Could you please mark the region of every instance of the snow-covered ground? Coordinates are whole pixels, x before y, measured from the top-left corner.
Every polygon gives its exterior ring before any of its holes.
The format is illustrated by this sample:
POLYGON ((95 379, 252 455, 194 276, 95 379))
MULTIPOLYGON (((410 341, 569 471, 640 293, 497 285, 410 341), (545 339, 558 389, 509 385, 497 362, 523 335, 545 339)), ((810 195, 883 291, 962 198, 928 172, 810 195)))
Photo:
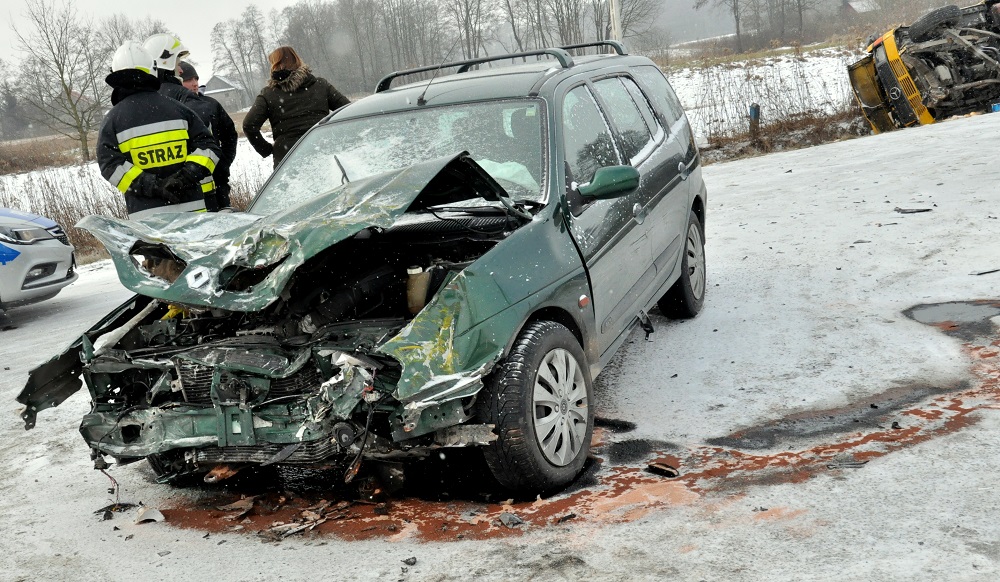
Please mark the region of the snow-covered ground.
MULTIPOLYGON (((704 312, 692 321, 673 322, 653 316, 657 331, 648 342, 637 332, 597 382, 597 415, 636 424, 634 432, 604 432, 597 480, 580 492, 509 508, 528 523, 519 531, 480 541, 439 534, 433 542, 407 528, 392 536, 352 542, 327 535, 266 544, 244 533, 211 533, 164 523, 134 525, 130 513, 105 522, 93 511, 110 502, 107 478, 93 470, 76 425, 88 406, 85 393, 39 415, 37 429, 24 432, 14 398, 33 368, 125 297, 107 264, 93 265, 54 301, 11 311, 17 329, 0 332, 0 460, 0 578, 7 580, 168 580, 201 577, 217 580, 313 580, 320 578, 371 580, 795 580, 995 580, 1000 572, 1000 512, 995 492, 999 474, 991 446, 1000 443, 996 317, 982 320, 972 341, 950 336, 963 318, 934 327, 909 319, 902 311, 923 304, 996 298, 1000 273, 973 274, 1000 268, 999 167, 988 158, 1000 128, 1000 115, 988 115, 704 168, 710 197, 707 223, 709 290, 704 312), (642 467, 651 455, 673 456, 682 474, 676 481, 645 475, 634 486, 611 490, 604 479, 642 467), (536 517, 550 503, 563 503, 577 518, 557 524, 536 517), (632 450, 631 460, 614 462, 615 451, 632 450)), ((200 498, 198 493, 155 484, 142 463, 111 469, 123 487, 123 499, 161 508, 200 498)), ((438 503, 427 511, 436 532, 467 517, 456 504, 438 503)))

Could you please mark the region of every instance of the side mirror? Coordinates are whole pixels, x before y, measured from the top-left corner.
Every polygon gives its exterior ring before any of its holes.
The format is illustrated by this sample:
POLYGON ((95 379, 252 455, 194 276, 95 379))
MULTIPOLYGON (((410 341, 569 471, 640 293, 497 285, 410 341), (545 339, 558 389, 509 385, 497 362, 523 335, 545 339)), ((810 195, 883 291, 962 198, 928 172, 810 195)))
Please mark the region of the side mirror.
POLYGON ((640 176, 639 171, 630 166, 610 166, 598 169, 590 183, 578 187, 578 191, 583 197, 593 199, 608 199, 620 197, 634 190, 639 186, 640 176))

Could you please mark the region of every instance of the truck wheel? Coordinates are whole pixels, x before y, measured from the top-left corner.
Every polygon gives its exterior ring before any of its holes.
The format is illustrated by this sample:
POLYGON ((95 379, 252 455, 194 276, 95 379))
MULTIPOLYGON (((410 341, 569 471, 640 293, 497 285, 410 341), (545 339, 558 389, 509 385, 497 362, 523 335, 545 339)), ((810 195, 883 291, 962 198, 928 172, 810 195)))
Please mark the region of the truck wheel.
POLYGON ((681 276, 675 283, 659 300, 657 304, 662 314, 668 317, 678 319, 686 319, 695 317, 700 311, 704 303, 706 288, 706 263, 704 249, 704 232, 698 216, 690 210, 682 264, 681 276))
POLYGON ((575 336, 565 326, 549 321, 539 321, 530 324, 521 332, 508 356, 487 380, 478 400, 477 414, 481 422, 495 425, 497 440, 482 449, 491 472, 501 485, 513 491, 536 494, 550 492, 569 484, 581 471, 589 453, 593 427, 591 378, 583 351, 575 336))
POLYGON ((946 26, 952 26, 959 20, 961 13, 960 9, 955 5, 948 5, 930 11, 919 18, 909 28, 909 35, 911 40, 915 42, 923 42, 932 39, 937 33, 939 28, 946 26))

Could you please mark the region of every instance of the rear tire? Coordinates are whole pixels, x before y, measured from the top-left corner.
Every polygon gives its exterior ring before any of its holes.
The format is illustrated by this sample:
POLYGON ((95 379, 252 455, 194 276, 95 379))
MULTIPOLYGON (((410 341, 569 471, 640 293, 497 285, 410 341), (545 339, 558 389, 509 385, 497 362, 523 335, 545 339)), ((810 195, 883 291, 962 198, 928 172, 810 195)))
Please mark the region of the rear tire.
POLYGON ((687 319, 695 317, 703 307, 706 290, 706 265, 704 249, 704 231, 697 215, 690 210, 681 268, 682 272, 680 277, 668 291, 659 299, 657 304, 662 314, 668 317, 678 319, 687 319))
POLYGON ((588 456, 593 429, 592 384, 585 356, 577 339, 565 326, 549 321, 539 321, 530 324, 521 332, 507 357, 487 380, 478 400, 477 415, 481 422, 495 425, 497 440, 482 449, 491 472, 501 485, 513 491, 534 494, 551 492, 567 485, 581 472, 588 456))
POLYGON ((958 6, 954 5, 948 5, 930 11, 919 18, 909 27, 909 36, 912 41, 917 42, 923 42, 934 38, 941 27, 950 26, 954 25, 960 18, 961 12, 958 6))

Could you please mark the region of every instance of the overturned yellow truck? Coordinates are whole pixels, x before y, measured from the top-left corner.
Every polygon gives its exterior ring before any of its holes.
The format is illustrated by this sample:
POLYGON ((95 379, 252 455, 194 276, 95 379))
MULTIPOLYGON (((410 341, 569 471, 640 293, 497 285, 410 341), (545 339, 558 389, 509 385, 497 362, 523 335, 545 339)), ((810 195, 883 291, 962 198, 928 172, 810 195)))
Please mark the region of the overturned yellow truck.
POLYGON ((979 111, 989 111, 994 103, 1000 103, 1000 0, 987 0, 962 9, 952 4, 929 11, 909 26, 897 27, 872 40, 866 50, 866 56, 847 67, 856 99, 875 134, 898 128, 928 124, 947 117, 979 111))

